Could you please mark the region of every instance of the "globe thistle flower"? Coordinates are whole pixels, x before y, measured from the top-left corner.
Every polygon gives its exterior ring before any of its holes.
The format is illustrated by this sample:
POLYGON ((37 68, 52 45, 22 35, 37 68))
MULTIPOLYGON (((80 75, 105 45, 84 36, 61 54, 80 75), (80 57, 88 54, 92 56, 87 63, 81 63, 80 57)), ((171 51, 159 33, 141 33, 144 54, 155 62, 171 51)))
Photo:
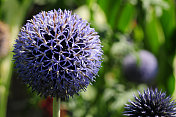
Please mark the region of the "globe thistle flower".
POLYGON ((124 59, 122 65, 124 75, 127 80, 138 83, 150 83, 155 80, 155 76, 157 75, 158 67, 158 63, 156 58, 153 54, 148 51, 144 50, 139 50, 141 51, 137 52, 137 55, 132 54, 128 54, 124 59))
POLYGON ((45 97, 49 96, 59 98, 67 98, 76 94, 81 90, 85 90, 88 85, 92 82, 95 81, 95 77, 97 74, 101 65, 102 55, 102 48, 100 40, 98 35, 93 28, 90 28, 90 24, 86 21, 81 19, 78 15, 74 14, 72 15, 71 11, 67 10, 62 11, 61 9, 57 10, 59 11, 53 10, 47 12, 43 11, 33 17, 33 19, 27 21, 27 23, 22 27, 14 46, 14 59, 19 77, 23 79, 21 80, 30 87, 40 95, 45 97))
POLYGON ((170 97, 166 97, 166 93, 163 93, 157 89, 153 90, 151 89, 144 90, 144 93, 137 92, 139 93, 139 97, 135 96, 134 95, 135 101, 130 101, 130 104, 126 104, 124 115, 132 117, 175 117, 176 115, 176 102, 174 100, 172 101, 171 102, 172 98, 170 97))

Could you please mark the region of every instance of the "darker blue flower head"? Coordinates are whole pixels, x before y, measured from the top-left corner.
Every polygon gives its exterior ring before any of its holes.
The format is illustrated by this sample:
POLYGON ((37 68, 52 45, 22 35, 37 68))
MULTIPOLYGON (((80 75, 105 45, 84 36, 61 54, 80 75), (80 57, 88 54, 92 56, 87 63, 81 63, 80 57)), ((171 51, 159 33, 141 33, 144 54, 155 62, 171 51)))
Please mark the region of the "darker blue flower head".
POLYGON ((176 102, 174 101, 170 101, 173 99, 170 97, 166 97, 166 93, 162 93, 160 90, 159 92, 156 88, 154 91, 150 89, 146 89, 148 90, 144 90, 144 93, 137 92, 139 93, 139 96, 137 98, 135 95, 135 101, 130 101, 130 104, 126 104, 124 115, 131 117, 176 117, 176 102))
POLYGON ((93 28, 91 28, 87 21, 81 19, 78 15, 74 14, 72 16, 71 11, 63 10, 59 9, 58 11, 54 10, 46 12, 42 12, 36 15, 30 20, 22 27, 14 46, 14 58, 17 70, 21 79, 27 84, 31 87, 33 91, 37 91, 38 94, 42 96, 50 96, 58 98, 67 98, 77 93, 81 90, 85 90, 89 83, 94 81, 97 74, 101 65, 102 53, 102 49, 101 43, 99 37, 93 28))

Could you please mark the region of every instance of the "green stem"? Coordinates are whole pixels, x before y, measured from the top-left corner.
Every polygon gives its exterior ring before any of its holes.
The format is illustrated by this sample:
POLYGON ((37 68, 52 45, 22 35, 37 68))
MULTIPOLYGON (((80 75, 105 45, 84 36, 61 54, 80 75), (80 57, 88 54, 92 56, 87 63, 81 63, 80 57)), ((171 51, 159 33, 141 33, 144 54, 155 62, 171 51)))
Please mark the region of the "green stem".
POLYGON ((6 117, 7 105, 9 91, 11 78, 12 72, 12 66, 13 66, 11 61, 12 55, 11 53, 10 55, 6 57, 6 58, 1 61, 0 66, 0 117, 6 117))
POLYGON ((53 117, 60 117, 60 98, 56 99, 58 98, 53 98, 53 117))

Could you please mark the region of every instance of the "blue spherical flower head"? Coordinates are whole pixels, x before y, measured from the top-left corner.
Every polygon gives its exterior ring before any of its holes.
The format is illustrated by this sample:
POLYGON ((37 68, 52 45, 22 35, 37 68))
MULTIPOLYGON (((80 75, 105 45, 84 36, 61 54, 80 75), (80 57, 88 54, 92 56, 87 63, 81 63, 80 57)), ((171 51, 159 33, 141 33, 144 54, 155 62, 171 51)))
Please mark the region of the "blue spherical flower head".
POLYGON ((138 92, 139 94, 139 96, 134 96, 135 100, 134 101, 130 101, 130 104, 126 104, 124 115, 131 117, 176 117, 176 103, 173 99, 173 102, 171 97, 166 97, 166 93, 163 93, 157 89, 153 90, 152 89, 148 89, 143 91, 145 92, 143 93, 138 92))
POLYGON ((33 19, 27 21, 27 23, 22 27, 14 46, 14 58, 17 70, 21 79, 27 84, 31 87, 33 91, 36 91, 39 95, 44 96, 49 96, 59 98, 67 98, 76 94, 81 90, 85 90, 88 85, 95 80, 95 77, 97 74, 101 65, 102 55, 102 48, 100 40, 98 35, 93 28, 90 28, 90 24, 86 21, 81 19, 78 15, 74 14, 72 15, 71 11, 67 10, 62 11, 61 9, 57 10, 59 11, 53 10, 46 12, 44 11, 34 16, 33 15, 33 19))

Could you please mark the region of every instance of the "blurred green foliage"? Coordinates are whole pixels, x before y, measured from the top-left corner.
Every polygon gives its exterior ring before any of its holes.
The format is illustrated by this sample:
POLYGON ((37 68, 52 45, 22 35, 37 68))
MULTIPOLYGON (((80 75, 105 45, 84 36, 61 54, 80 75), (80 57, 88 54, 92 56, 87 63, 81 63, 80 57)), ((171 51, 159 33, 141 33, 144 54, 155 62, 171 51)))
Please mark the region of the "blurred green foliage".
MULTIPOLYGON (((75 96, 62 104, 65 105, 68 112, 68 116, 73 117, 119 117, 123 116, 124 104, 128 102, 128 100, 133 98, 133 94, 137 93, 137 90, 143 90, 143 88, 152 87, 157 87, 167 92, 168 95, 173 95, 176 99, 175 86, 175 82, 174 67, 175 69, 174 58, 176 54, 176 12, 176 5, 175 0, 0 0, 0 20, 8 24, 11 30, 11 44, 15 39, 22 24, 28 19, 42 10, 48 10, 61 8, 62 9, 68 9, 72 10, 90 22, 92 27, 98 31, 102 42, 104 53, 104 58, 101 69, 95 83, 89 86, 86 92, 81 92, 79 96, 75 96), (125 56, 129 53, 139 51, 137 50, 144 49, 151 51, 157 58, 159 65, 158 74, 156 80, 151 84, 139 84, 130 82, 126 80, 122 73, 122 68, 121 64, 125 56)), ((8 94, 6 94, 5 99, 3 98, 2 86, 8 92, 10 86, 4 86, 5 83, 9 84, 12 76, 7 74, 13 73, 11 61, 12 54, 11 52, 8 56, 0 60, 1 70, 0 74, 1 108, 6 108, 3 104, 5 105, 6 101, 2 104, 3 100, 8 100, 7 99, 8 94), (9 64, 9 69, 5 72, 2 70, 6 60, 9 64), (9 80, 2 80, 4 75, 9 80)), ((33 98, 28 101, 35 105, 37 99, 35 95, 33 98)), ((1 109, 0 114, 7 110, 1 109)), ((6 117, 3 115, 0 117, 6 117)))

